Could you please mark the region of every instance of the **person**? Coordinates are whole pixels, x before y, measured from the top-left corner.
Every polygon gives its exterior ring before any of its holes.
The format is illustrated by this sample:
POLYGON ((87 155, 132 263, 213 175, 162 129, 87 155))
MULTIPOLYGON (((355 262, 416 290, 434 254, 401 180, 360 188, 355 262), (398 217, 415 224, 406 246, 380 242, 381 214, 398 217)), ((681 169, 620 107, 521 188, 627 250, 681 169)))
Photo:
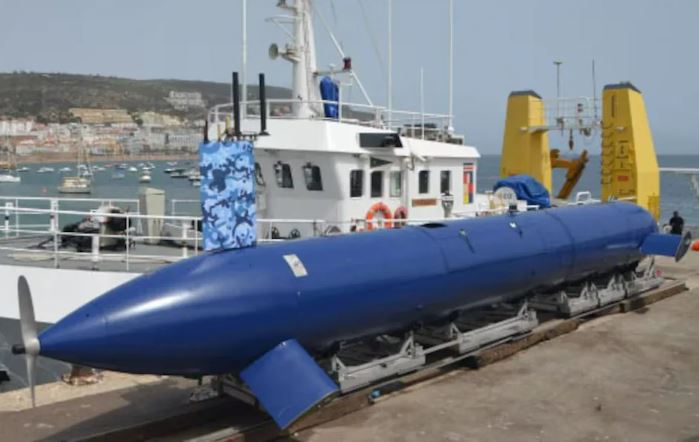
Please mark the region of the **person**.
POLYGON ((679 215, 678 211, 673 211, 673 215, 669 221, 669 224, 671 228, 670 233, 672 234, 681 235, 683 231, 684 226, 684 222, 683 218, 679 215))

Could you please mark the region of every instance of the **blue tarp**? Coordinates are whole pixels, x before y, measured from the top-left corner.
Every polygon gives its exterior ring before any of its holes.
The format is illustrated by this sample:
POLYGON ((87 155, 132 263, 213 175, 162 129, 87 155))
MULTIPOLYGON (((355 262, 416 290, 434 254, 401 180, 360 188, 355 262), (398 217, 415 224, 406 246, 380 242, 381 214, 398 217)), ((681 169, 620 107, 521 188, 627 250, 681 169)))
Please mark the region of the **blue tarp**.
POLYGON ((256 241, 255 171, 255 163, 252 143, 248 141, 219 141, 199 144, 201 178, 200 195, 203 218, 202 227, 205 250, 225 249, 247 247, 255 245, 256 241))
MULTIPOLYGON (((326 76, 320 80, 320 89, 322 100, 337 103, 339 99, 339 87, 330 77, 326 76)), ((338 104, 328 103, 324 103, 324 113, 326 118, 332 118, 337 119, 339 116, 338 104)))
POLYGON ((549 192, 544 186, 529 175, 515 175, 499 180, 494 187, 494 191, 501 187, 510 187, 516 194, 518 199, 526 201, 528 205, 537 205, 541 208, 547 208, 551 206, 549 192))

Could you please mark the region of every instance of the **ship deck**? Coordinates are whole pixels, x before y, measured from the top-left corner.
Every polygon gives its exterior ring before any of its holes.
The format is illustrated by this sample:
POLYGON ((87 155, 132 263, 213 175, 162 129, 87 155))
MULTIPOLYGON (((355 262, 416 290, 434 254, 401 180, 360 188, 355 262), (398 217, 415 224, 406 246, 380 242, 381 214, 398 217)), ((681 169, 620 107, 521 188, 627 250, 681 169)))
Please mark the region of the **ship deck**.
MULTIPOLYGON (((141 242, 131 246, 128 256, 124 250, 118 251, 101 250, 97 258, 90 252, 77 253, 74 248, 59 248, 57 254, 54 250, 50 235, 28 235, 24 236, 0 238, 0 265, 16 265, 49 268, 55 268, 79 270, 92 270, 121 272, 144 273, 152 271, 162 266, 177 261, 183 257, 183 248, 175 245, 166 243, 156 244, 148 244, 141 242), (38 245, 45 241, 49 241, 43 248, 38 245)), ((196 251, 191 248, 187 248, 186 254, 191 257, 196 251)))
MULTIPOLYGON (((335 419, 293 434, 299 440, 497 440, 691 440, 699 434, 699 384, 695 381, 699 365, 697 317, 699 313, 699 253, 692 253, 681 263, 659 258, 660 267, 667 276, 685 280, 689 290, 628 314, 602 316, 583 323, 576 330, 518 352, 515 356, 475 370, 457 368, 378 399, 372 406, 354 407, 350 400, 340 407, 335 419)), ((38 387, 39 408, 29 409, 26 390, 0 394, 0 427, 6 440, 125 440, 257 440, 274 437, 266 417, 251 407, 226 397, 193 404, 187 401, 195 381, 105 373, 104 383, 83 387, 51 384, 38 387)))

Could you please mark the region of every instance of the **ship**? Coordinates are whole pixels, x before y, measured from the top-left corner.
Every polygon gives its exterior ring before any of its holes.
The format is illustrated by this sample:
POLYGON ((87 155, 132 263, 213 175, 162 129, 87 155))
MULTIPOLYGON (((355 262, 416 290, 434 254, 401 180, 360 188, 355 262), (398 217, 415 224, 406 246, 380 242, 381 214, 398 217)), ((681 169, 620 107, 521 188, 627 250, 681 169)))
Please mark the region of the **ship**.
MULTIPOLYGON (((267 127, 255 140, 255 171, 259 242, 263 242, 400 227, 406 224, 485 214, 493 210, 488 195, 476 194, 479 152, 452 129, 453 115, 401 110, 375 104, 364 89, 350 58, 337 46, 343 69, 320 69, 316 61, 313 1, 297 0, 291 5, 279 1, 286 18, 272 18, 279 27, 291 22, 290 39, 281 51, 275 44, 268 50, 269 56, 291 62, 292 98, 269 100, 265 116, 267 127), (362 103, 344 102, 344 80, 358 88, 366 100, 362 103)), ((37 322, 50 324, 103 293, 142 274, 201 252, 200 217, 175 214, 176 199, 171 200, 171 214, 165 214, 166 199, 162 191, 144 187, 137 200, 81 198, 82 208, 76 210, 73 199, 3 196, 7 221, 0 233, 4 241, 0 246, 0 334, 16 337, 19 327, 15 282, 21 274, 32 284, 37 322), (66 231, 65 221, 88 225, 91 230, 66 231), (32 222, 31 235, 22 225, 32 222)), ((215 104, 207 113, 208 139, 218 139, 237 118, 241 133, 259 133, 262 99, 248 99, 245 76, 239 115, 233 115, 234 103, 215 104)), ((10 360, 9 352, 0 352, 0 361, 13 373, 8 389, 23 386, 23 369, 10 360)), ((77 177, 84 182, 73 183, 65 189, 89 189, 89 179, 77 177)), ((184 170, 164 170, 174 176, 190 177, 184 170)), ((44 380, 51 380, 54 372, 48 369, 44 380)), ((121 163, 116 169, 126 170, 129 166, 121 163)), ((336 40, 329 30, 328 39, 336 40)), ((199 183, 194 173, 192 182, 199 183)))

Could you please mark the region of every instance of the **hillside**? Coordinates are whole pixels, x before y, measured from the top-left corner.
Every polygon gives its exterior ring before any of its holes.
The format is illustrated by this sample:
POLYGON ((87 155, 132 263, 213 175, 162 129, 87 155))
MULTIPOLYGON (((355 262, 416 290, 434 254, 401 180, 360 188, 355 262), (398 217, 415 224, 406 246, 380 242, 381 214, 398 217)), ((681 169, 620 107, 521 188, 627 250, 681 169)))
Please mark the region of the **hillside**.
MULTIPOLYGON (((0 117, 21 118, 33 117, 42 122, 70 122, 74 118, 68 110, 72 108, 98 108, 107 109, 122 108, 133 114, 150 111, 186 118, 191 120, 203 118, 207 108, 216 104, 230 102, 230 85, 225 83, 176 80, 137 80, 114 77, 52 73, 0 73, 0 117), (166 99, 171 92, 199 92, 206 107, 177 109, 166 99)), ((290 96, 290 91, 284 88, 267 86, 267 98, 285 98, 290 96)), ((251 97, 257 97, 257 86, 250 86, 247 91, 251 97)))

